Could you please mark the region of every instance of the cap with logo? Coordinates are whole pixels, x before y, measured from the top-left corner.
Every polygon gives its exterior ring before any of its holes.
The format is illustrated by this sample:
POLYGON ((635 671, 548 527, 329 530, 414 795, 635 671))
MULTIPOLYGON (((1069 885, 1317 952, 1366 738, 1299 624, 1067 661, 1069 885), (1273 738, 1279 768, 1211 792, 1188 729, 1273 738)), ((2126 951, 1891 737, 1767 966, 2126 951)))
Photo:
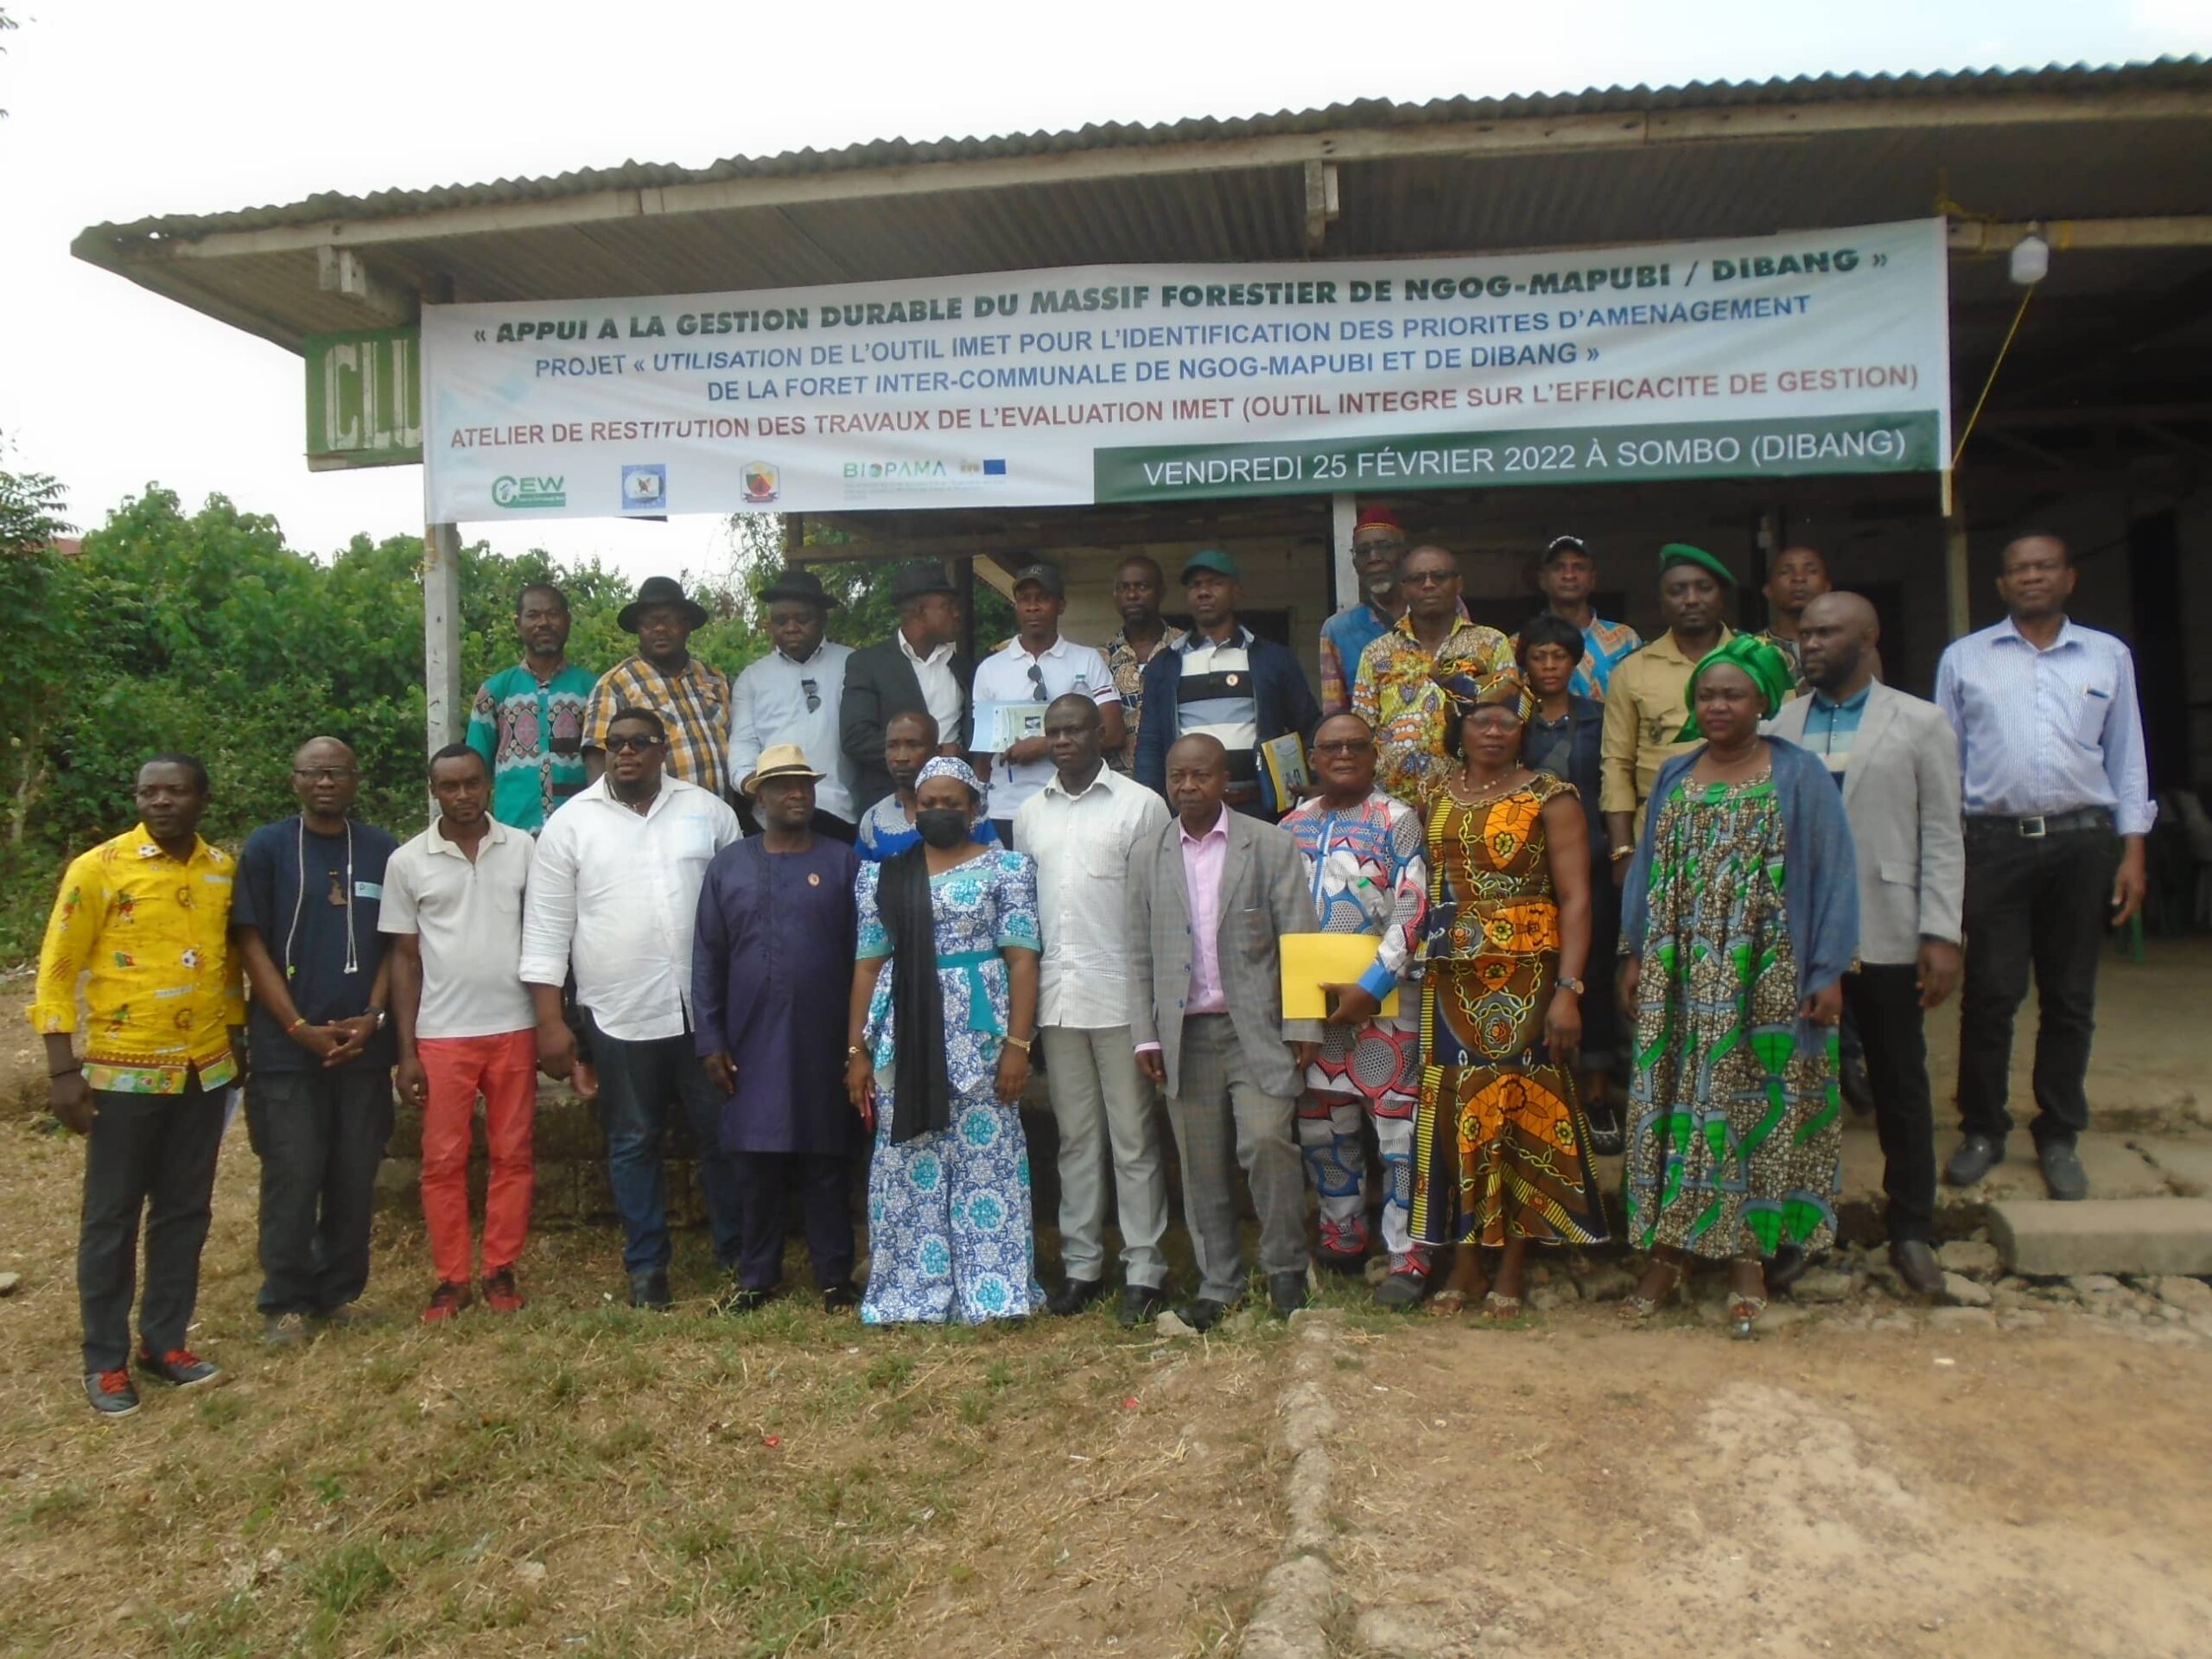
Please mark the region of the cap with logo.
POLYGON ((1018 571, 1013 580, 1012 588, 1016 593, 1026 583, 1036 583, 1052 597, 1065 599, 1065 592, 1064 576, 1058 568, 1050 563, 1039 562, 1027 565, 1018 571))

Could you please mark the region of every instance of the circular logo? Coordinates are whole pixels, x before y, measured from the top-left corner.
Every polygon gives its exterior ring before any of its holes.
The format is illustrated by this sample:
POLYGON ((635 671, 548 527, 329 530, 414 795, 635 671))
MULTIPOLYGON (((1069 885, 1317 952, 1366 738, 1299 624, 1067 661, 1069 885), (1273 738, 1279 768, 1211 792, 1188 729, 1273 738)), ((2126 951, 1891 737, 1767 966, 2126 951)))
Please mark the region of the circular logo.
POLYGON ((491 493, 494 505, 503 507, 511 506, 519 490, 518 480, 514 477, 503 475, 495 480, 491 493))
POLYGON ((818 887, 821 884, 821 878, 818 873, 810 873, 807 879, 809 886, 818 887))
POLYGON ((1239 676, 1234 673, 1230 673, 1225 677, 1225 684, 1232 688, 1236 686, 1239 683, 1239 676))

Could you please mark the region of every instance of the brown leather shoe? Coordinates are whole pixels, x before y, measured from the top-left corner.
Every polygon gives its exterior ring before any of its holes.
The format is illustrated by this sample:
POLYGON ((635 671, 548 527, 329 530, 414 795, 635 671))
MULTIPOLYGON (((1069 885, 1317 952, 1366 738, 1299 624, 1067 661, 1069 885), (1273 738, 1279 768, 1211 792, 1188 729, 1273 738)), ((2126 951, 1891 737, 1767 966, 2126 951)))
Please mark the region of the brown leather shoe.
POLYGON ((1928 1242, 1919 1239, 1904 1239, 1892 1242, 1888 1249, 1888 1261, 1906 1287, 1918 1295, 1939 1299, 1943 1294, 1944 1274, 1928 1242))

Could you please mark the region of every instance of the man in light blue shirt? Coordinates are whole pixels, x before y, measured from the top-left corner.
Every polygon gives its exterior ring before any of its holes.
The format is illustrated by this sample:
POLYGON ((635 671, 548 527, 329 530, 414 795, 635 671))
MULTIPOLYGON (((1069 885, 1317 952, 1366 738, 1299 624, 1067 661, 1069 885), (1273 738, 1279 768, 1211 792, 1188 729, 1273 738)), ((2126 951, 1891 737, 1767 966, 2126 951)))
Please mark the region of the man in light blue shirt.
MULTIPOLYGON (((735 679, 728 760, 733 780, 751 777, 764 749, 778 744, 798 744, 814 769, 824 774, 817 785, 812 832, 852 844, 856 833, 853 766, 840 741, 840 715, 846 664, 852 648, 824 640, 828 609, 838 602, 810 569, 783 570, 759 596, 775 650, 747 667, 735 679)), ((749 800, 739 803, 749 832, 753 827, 749 800)))
POLYGON ((2145 838, 2154 820, 2132 653, 2116 637, 2073 623, 2064 613, 2077 575, 2059 538, 2037 533, 2007 544, 1997 587, 2009 610, 2005 620, 1952 643, 1939 664, 1936 698, 1958 734, 1963 782, 1967 862, 1964 918, 1967 940, 1958 1092, 1964 1139, 1944 1168, 1947 1182, 1971 1185, 2003 1158, 2012 1120, 2005 1108, 2013 1019, 2034 967, 2041 1011, 2032 1083, 2039 1112, 2031 1129, 2052 1198, 2083 1198, 2088 1184, 2074 1146, 2088 1117, 2084 1081, 2093 1033, 2096 965, 2106 929, 2125 924, 2139 908, 2145 889, 2145 838))

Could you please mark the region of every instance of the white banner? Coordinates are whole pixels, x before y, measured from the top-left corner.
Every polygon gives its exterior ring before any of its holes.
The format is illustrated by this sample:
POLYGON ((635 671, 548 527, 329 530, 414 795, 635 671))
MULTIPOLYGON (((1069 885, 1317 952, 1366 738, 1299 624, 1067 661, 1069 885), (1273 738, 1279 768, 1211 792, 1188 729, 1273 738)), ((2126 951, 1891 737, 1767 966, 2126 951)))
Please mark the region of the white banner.
POLYGON ((705 512, 1065 505, 1158 499, 1941 469, 1949 446, 1946 240, 1942 219, 1596 252, 1255 265, 1114 266, 713 295, 423 308, 428 517, 434 522, 705 512))

